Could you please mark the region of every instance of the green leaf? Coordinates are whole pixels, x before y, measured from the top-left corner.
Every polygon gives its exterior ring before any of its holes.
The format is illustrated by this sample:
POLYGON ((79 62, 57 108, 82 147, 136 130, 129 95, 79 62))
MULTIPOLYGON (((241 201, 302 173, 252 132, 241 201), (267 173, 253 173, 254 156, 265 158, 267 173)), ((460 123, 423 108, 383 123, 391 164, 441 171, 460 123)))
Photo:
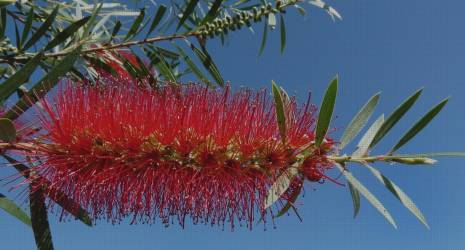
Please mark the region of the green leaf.
MULTIPOLYGON (((63 192, 54 188, 51 188, 52 186, 50 182, 39 175, 36 174, 35 179, 40 183, 42 183, 42 187, 47 190, 49 190, 48 194, 54 194, 49 196, 49 198, 59 205, 65 210, 76 218, 83 222, 85 224, 91 227, 92 226, 92 222, 87 212, 76 202, 70 198, 63 192)), ((24 178, 29 178, 30 168, 27 167, 13 158, 7 155, 2 155, 19 173, 23 175, 24 178)))
POLYGON ((293 207, 295 202, 300 194, 301 191, 303 186, 303 183, 301 183, 297 189, 293 191, 290 198, 285 205, 278 213, 275 217, 276 218, 280 217, 287 213, 288 210, 293 207))
MULTIPOLYGON (((152 50, 159 54, 165 56, 163 57, 168 58, 172 60, 177 60, 179 59, 179 55, 176 53, 167 49, 163 48, 159 46, 155 46, 148 44, 146 46, 150 47, 152 50)), ((177 46, 177 45, 173 43, 173 45, 177 46)))
POLYGON ((369 146, 373 140, 374 137, 383 124, 384 122, 384 114, 382 114, 370 127, 367 131, 362 137, 357 146, 357 150, 351 155, 356 157, 359 156, 364 156, 368 154, 369 146))
POLYGON ((51 232, 48 220, 48 215, 46 206, 44 192, 40 189, 35 190, 31 187, 38 185, 34 180, 31 180, 30 186, 30 192, 29 196, 30 206, 31 222, 35 239, 36 245, 38 250, 53 250, 53 245, 51 232))
POLYGON ((194 12, 195 8, 197 5, 199 1, 200 0, 190 0, 187 5, 179 22, 177 26, 176 30, 180 30, 179 29, 184 23, 189 16, 194 12))
POLYGON ((7 25, 7 13, 6 8, 2 8, 0 11, 0 38, 2 38, 4 37, 7 25))
POLYGON ((94 8, 93 8, 91 16, 87 24, 84 28, 83 33, 86 37, 88 35, 91 30, 92 27, 94 27, 94 23, 97 17, 98 16, 103 5, 103 3, 99 3, 101 4, 94 4, 94 8))
POLYGON ((420 119, 407 131, 392 149, 391 149, 389 154, 392 154, 401 147, 405 144, 424 128, 429 124, 442 109, 447 103, 449 99, 447 98, 435 106, 430 110, 420 119))
POLYGON ((259 51, 259 56, 262 55, 263 52, 266 44, 267 36, 268 26, 266 22, 264 24, 264 29, 263 31, 261 43, 259 51))
POLYGON ((118 33, 122 25, 120 21, 118 20, 115 24, 113 28, 113 29, 110 41, 113 40, 113 39, 118 33))
POLYGON ((24 25, 22 34, 21 39, 22 43, 24 43, 24 42, 27 38, 31 29, 33 20, 34 18, 34 8, 33 6, 31 7, 24 25))
POLYGON ((352 184, 353 188, 354 188, 358 191, 377 209, 386 219, 393 227, 397 229, 397 226, 391 215, 378 199, 357 179, 347 170, 342 167, 343 166, 337 165, 336 166, 346 178, 348 182, 352 184))
POLYGON ((89 21, 90 17, 91 16, 87 16, 71 24, 66 28, 55 36, 46 46, 44 49, 46 51, 53 48, 63 42, 67 39, 73 35, 84 25, 89 21))
POLYGON ((267 19, 268 27, 269 25, 272 30, 275 29, 276 25, 276 16, 272 13, 271 12, 268 16, 268 21, 267 19))
POLYGON ((205 24, 213 20, 218 15, 218 11, 222 4, 224 0, 214 0, 213 4, 212 5, 204 19, 202 20, 201 25, 205 24))
POLYGON ((16 140, 16 129, 14 125, 11 120, 4 118, 0 118, 0 140, 6 142, 12 142, 16 140))
POLYGON ((298 170, 295 166, 291 166, 285 170, 276 180, 270 188, 265 199, 264 205, 264 209, 268 208, 281 197, 281 195, 285 193, 289 186, 293 178, 298 174, 298 170))
POLYGON ((284 20, 283 15, 280 15, 280 27, 281 49, 281 54, 283 53, 286 45, 286 33, 285 24, 284 20))
POLYGON ((392 128, 405 114, 413 105, 421 94, 423 89, 419 89, 412 95, 403 102, 385 121, 373 139, 369 147, 370 149, 374 147, 392 128))
POLYGON ((195 64, 184 51, 180 46, 174 45, 177 49, 179 53, 185 62, 192 71, 197 77, 200 80, 204 82, 209 83, 208 79, 207 78, 203 73, 195 64))
POLYGON ((12 201, 10 200, 2 194, 0 194, 0 208, 11 215, 23 222, 25 224, 29 226, 31 226, 31 220, 27 214, 18 206, 12 201))
POLYGON ((154 51, 152 51, 147 48, 144 49, 144 50, 151 61, 151 64, 157 68, 159 70, 160 74, 170 81, 175 82, 176 82, 176 77, 167 63, 164 59, 163 55, 154 51))
POLYGON ((337 94, 338 84, 338 76, 335 76, 332 80, 327 89, 320 108, 316 129, 315 142, 316 147, 319 147, 323 141, 326 135, 329 126, 331 121, 332 116, 334 109, 337 94))
POLYGON ((348 184, 350 193, 352 198, 353 205, 354 211, 354 217, 355 219, 358 214, 360 209, 360 192, 349 182, 348 184))
POLYGON ((378 170, 367 164, 363 165, 368 168, 371 172, 389 191, 418 219, 422 223, 429 229, 428 223, 420 210, 408 196, 394 183, 385 176, 378 170))
POLYGON ((187 43, 191 46, 190 47, 201 61, 210 74, 215 80, 218 85, 223 86, 224 86, 224 81, 217 66, 215 65, 211 57, 206 50, 202 51, 195 47, 192 43, 187 43))
POLYGON ((345 130, 340 142, 339 149, 343 149, 354 137, 356 137, 361 130, 365 125, 371 116, 377 104, 379 99, 380 93, 377 93, 368 100, 368 101, 360 110, 351 121, 345 130))
POLYGON ((286 119, 284 107, 284 104, 280 89, 274 81, 272 81, 272 90, 274 98, 276 114, 276 118, 279 129, 281 139, 283 144, 287 143, 286 142, 286 119))
POLYGON ((29 48, 35 44, 48 30, 51 26, 55 20, 56 17, 59 9, 59 5, 57 5, 51 13, 43 23, 32 35, 32 36, 21 49, 23 51, 27 50, 29 48))
POLYGON ((81 46, 69 54, 56 64, 56 66, 47 74, 24 96, 8 111, 6 113, 3 117, 13 120, 20 116, 23 113, 40 98, 42 97, 51 89, 58 83, 59 78, 66 74, 73 66, 80 54, 81 46))
POLYGON ((9 78, 3 82, 0 86, 0 100, 3 101, 16 91, 23 83, 27 81, 38 65, 43 57, 43 52, 40 52, 28 61, 22 68, 9 78))
POLYGON ((158 8, 158 9, 152 22, 148 32, 146 36, 146 38, 153 32, 160 22, 165 13, 167 9, 167 8, 165 5, 161 4, 158 8))
POLYGON ((133 37, 137 32, 145 16, 145 9, 141 9, 140 12, 139 16, 136 18, 129 30, 124 40, 127 40, 133 37))

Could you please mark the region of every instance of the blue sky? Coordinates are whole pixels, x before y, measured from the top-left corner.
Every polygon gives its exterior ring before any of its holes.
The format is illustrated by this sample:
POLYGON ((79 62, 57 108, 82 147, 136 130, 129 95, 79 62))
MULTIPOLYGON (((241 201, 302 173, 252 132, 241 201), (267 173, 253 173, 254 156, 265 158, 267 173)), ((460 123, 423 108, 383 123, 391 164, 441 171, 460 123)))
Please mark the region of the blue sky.
MULTIPOLYGON (((423 131, 402 149, 401 153, 444 151, 465 151, 465 122, 464 115, 465 99, 461 97, 465 92, 465 33, 463 29, 465 3, 453 1, 410 0, 412 1, 335 1, 329 2, 343 15, 344 21, 334 22, 321 10, 309 6, 309 16, 303 18, 291 9, 286 16, 288 37, 287 49, 282 56, 279 52, 279 32, 272 32, 263 57, 257 57, 262 27, 258 26, 256 36, 246 31, 233 34, 228 45, 223 48, 218 41, 210 41, 208 46, 224 76, 233 86, 269 87, 272 79, 303 101, 307 92, 312 91, 314 103, 319 104, 328 81, 337 73, 340 77, 340 88, 335 112, 337 116, 331 125, 337 129, 333 136, 338 139, 346 124, 372 94, 382 90, 381 100, 375 114, 388 114, 405 98, 418 88, 425 87, 423 95, 406 117, 376 148, 375 152, 382 153, 389 149, 409 126, 432 106, 447 96, 451 96, 451 100, 442 113, 423 131)), ((211 226, 189 225, 183 230, 176 225, 166 228, 162 224, 146 225, 129 225, 128 221, 115 226, 100 221, 93 229, 76 222, 59 222, 57 215, 49 216, 56 249, 195 249, 203 250, 232 249, 300 250, 305 249, 465 249, 465 159, 443 159, 434 167, 418 167, 380 164, 374 165, 400 186, 421 208, 431 227, 428 231, 387 191, 364 169, 357 166, 350 166, 356 176, 380 198, 397 221, 399 230, 393 229, 376 210, 364 199, 359 216, 353 220, 352 202, 347 189, 328 182, 323 185, 308 186, 299 209, 303 222, 291 215, 276 220, 276 229, 257 227, 252 231, 239 228, 232 232, 211 226)), ((3 249, 34 249, 32 232, 22 224, 1 211, 0 233, 3 249)), ((345 153, 351 153, 352 144, 345 153)))

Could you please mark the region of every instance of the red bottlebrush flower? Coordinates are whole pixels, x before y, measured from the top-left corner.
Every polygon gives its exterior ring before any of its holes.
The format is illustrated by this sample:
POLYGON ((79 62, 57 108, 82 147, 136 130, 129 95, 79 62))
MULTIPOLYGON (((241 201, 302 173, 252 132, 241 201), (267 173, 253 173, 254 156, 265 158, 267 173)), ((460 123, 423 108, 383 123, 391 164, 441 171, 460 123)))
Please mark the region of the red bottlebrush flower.
MULTIPOLYGON (((133 222, 153 222, 158 216, 165 225, 176 219, 183 227, 187 216, 194 223, 218 225, 242 223, 251 228, 256 218, 265 217, 264 198, 274 181, 288 166, 296 161, 296 154, 300 148, 314 140, 315 107, 308 102, 299 108, 293 98, 286 104, 287 122, 286 144, 281 143, 273 103, 266 91, 253 92, 249 89, 233 93, 229 86, 222 90, 212 90, 199 85, 169 86, 161 87, 155 90, 119 85, 101 88, 65 85, 52 100, 43 100, 40 121, 45 133, 37 142, 41 144, 33 154, 41 159, 42 163, 35 167, 35 171, 46 179, 56 189, 65 193, 90 212, 93 218, 103 218, 115 223, 128 216, 133 216, 133 222)), ((317 155, 312 156, 304 162, 323 172, 329 165, 323 155, 331 149, 332 141, 327 141, 317 155)), ((308 167, 303 166, 303 173, 309 180, 313 180, 307 174, 308 167)))

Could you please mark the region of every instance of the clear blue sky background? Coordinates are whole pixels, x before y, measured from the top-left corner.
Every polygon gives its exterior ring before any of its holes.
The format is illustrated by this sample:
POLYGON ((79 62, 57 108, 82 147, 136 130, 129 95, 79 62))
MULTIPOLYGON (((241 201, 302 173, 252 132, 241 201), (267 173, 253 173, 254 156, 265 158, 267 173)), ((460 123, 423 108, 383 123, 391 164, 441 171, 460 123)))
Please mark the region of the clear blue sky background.
MULTIPOLYGON (((387 150, 416 119, 444 97, 451 96, 450 102, 436 120, 402 150, 402 153, 465 150, 465 98, 465 32, 463 28, 465 3, 459 1, 401 0, 385 1, 331 1, 332 5, 343 15, 344 21, 334 22, 322 11, 316 8, 307 8, 311 13, 305 20, 291 9, 287 15, 288 44, 284 55, 279 54, 279 32, 272 33, 263 57, 256 59, 262 27, 255 36, 245 31, 233 35, 228 46, 222 49, 218 41, 210 41, 209 47, 226 79, 236 86, 243 85, 255 88, 269 87, 272 78, 303 101, 308 90, 312 90, 314 103, 319 103, 328 81, 338 72, 340 79, 340 91, 335 112, 338 116, 332 125, 339 130, 333 135, 338 138, 346 125, 364 102, 375 92, 382 91, 382 98, 376 112, 389 114, 403 99, 420 87, 426 87, 423 96, 407 116, 377 148, 376 152, 387 150)), ((387 191, 364 169, 353 165, 353 172, 379 197, 394 216, 399 226, 398 230, 393 229, 366 200, 362 200, 362 207, 358 218, 353 220, 351 199, 347 189, 330 183, 307 188, 300 207, 303 223, 292 215, 277 219, 277 229, 257 227, 252 231, 240 228, 233 232, 210 226, 190 225, 183 229, 176 225, 166 228, 162 224, 146 225, 129 225, 127 221, 115 226, 100 221, 94 228, 89 228, 78 222, 59 222, 56 215, 49 216, 56 249, 197 249, 201 250, 236 249, 296 250, 303 249, 465 249, 465 159, 441 159, 436 167, 411 167, 399 165, 375 165, 400 186, 423 211, 431 227, 428 231, 387 191)), ((33 234, 27 227, 0 210, 0 236, 2 249, 33 249, 33 234)))

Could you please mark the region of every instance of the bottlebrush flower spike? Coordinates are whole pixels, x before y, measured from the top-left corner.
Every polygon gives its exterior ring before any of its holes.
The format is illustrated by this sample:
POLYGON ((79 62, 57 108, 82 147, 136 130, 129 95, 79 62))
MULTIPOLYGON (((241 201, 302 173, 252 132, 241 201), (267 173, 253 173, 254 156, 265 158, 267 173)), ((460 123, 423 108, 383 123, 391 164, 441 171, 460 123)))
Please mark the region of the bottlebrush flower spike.
MULTIPOLYGON (((53 97, 42 101, 43 109, 40 116, 43 136, 33 141, 42 145, 30 153, 39 158, 41 163, 34 170, 49 181, 53 187, 65 193, 90 212, 94 219, 102 218, 115 223, 131 215, 134 222, 152 223, 158 216, 165 225, 177 219, 182 227, 189 216, 194 224, 199 223, 222 225, 229 223, 232 229, 237 223, 251 228, 256 218, 265 218, 269 210, 264 209, 264 199, 268 189, 284 170, 298 161, 297 153, 315 139, 314 127, 316 108, 308 102, 299 107, 293 97, 286 105, 286 144, 281 142, 272 99, 265 90, 255 92, 245 89, 233 93, 229 86, 221 90, 211 90, 198 84, 179 86, 167 86, 156 89, 143 89, 126 85, 107 85, 102 88, 66 85, 53 97)), ((332 166, 324 156, 333 150, 333 141, 329 139, 306 160, 301 174, 295 178, 316 181, 315 174, 319 179, 325 178, 324 171, 332 166)), ((281 199, 288 199, 289 195, 284 195, 281 199)))

